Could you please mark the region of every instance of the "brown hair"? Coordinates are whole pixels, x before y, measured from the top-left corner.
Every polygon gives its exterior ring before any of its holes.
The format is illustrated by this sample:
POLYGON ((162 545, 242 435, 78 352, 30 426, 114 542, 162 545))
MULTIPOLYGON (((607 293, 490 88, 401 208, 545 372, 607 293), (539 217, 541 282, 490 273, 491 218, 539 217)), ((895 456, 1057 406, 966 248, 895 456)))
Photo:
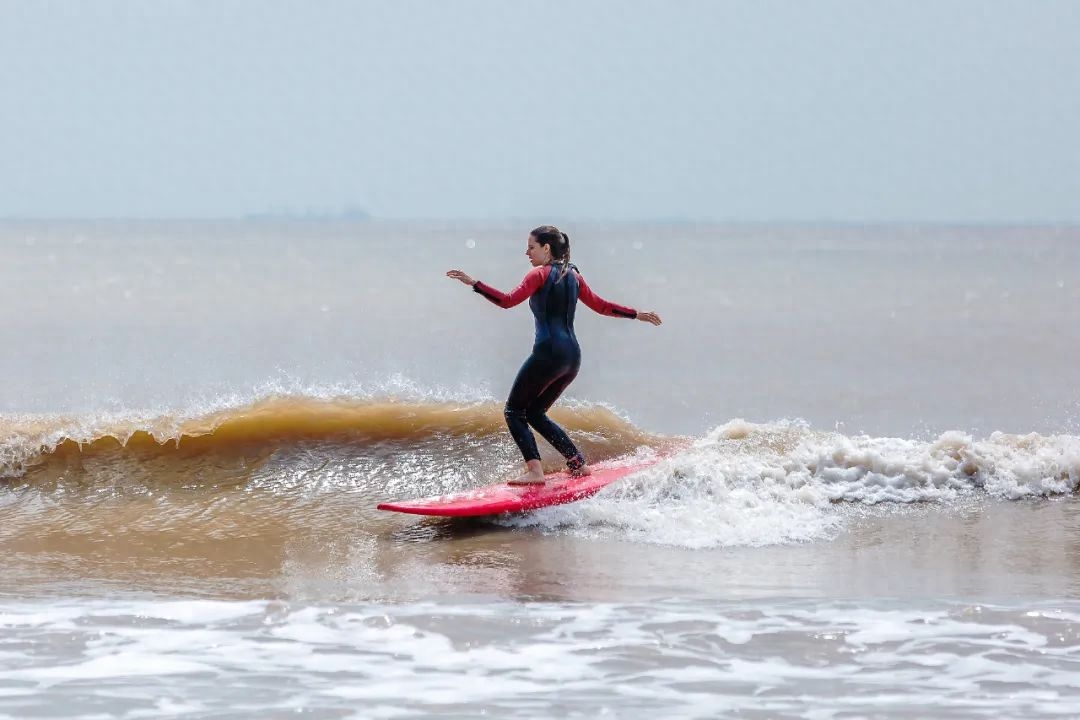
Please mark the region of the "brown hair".
POLYGON ((561 264, 560 280, 564 277, 570 267, 570 243, 568 235, 552 225, 542 225, 532 230, 530 234, 541 245, 547 245, 551 251, 553 260, 561 264))

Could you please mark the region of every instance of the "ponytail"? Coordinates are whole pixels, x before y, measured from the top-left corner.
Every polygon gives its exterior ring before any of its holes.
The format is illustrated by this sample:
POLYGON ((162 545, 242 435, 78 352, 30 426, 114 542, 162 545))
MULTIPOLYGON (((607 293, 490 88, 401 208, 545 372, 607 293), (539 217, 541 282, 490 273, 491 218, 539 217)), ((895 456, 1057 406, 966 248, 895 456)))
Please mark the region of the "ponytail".
POLYGON ((566 275, 570 267, 570 243, 568 235, 564 232, 559 231, 564 241, 565 252, 560 259, 561 267, 560 275, 557 281, 561 281, 566 275))
POLYGON ((569 236, 554 226, 546 225, 536 228, 530 233, 539 244, 548 246, 552 254, 553 261, 559 265, 560 273, 556 281, 561 281, 566 275, 571 267, 570 260, 570 245, 569 236))

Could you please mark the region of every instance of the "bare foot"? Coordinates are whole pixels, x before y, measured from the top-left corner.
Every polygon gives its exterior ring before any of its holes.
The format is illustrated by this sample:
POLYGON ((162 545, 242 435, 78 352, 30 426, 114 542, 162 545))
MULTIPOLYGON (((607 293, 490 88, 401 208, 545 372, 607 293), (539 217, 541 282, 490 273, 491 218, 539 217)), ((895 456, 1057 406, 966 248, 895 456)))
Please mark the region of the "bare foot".
POLYGON ((584 477, 592 474, 592 469, 587 465, 583 465, 576 469, 569 470, 568 474, 573 477, 584 477))
POLYGON ((544 485, 545 479, 541 463, 535 460, 531 460, 526 463, 526 473, 518 477, 507 482, 508 485, 516 486, 527 485, 544 485))
POLYGON ((507 484, 513 486, 536 485, 542 485, 546 483, 543 471, 530 471, 517 478, 507 481, 507 484))

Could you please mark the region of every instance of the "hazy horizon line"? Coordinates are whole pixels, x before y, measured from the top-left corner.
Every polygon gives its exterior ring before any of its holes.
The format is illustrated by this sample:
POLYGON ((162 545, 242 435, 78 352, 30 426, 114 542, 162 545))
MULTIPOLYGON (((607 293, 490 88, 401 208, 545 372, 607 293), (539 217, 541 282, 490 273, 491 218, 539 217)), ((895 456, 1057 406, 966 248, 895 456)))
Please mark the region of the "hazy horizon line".
POLYGON ((89 222, 120 223, 186 222, 257 223, 278 222, 324 224, 328 223, 351 224, 439 223, 459 225, 476 224, 545 223, 614 224, 788 226, 926 226, 949 227, 1080 227, 1080 219, 1020 219, 998 220, 956 219, 851 219, 829 218, 785 218, 771 219, 749 218, 679 217, 665 216, 630 218, 546 214, 542 215, 461 217, 449 216, 378 216, 354 217, 338 215, 271 213, 245 213, 233 215, 1 215, 0 223, 42 223, 46 222, 69 223, 89 222))

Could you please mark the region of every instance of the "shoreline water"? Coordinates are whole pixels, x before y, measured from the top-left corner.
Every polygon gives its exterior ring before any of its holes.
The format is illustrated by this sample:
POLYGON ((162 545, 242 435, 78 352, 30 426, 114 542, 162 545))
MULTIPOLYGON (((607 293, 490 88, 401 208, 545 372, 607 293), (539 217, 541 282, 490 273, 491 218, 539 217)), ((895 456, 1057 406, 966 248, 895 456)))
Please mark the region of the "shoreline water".
POLYGON ((34 227, 0 222, 0 343, 14 351, 0 356, 0 554, 0 717, 194 715, 421 716, 528 716, 541 706, 585 714, 778 717, 1069 717, 1080 708, 1073 676, 1080 645, 1080 405, 1073 394, 1080 239, 1077 228, 961 228, 586 225, 571 229, 576 262, 605 297, 661 311, 666 324, 650 334, 633 324, 582 315, 583 371, 555 414, 594 458, 609 459, 681 436, 692 444, 674 458, 585 502, 493 522, 433 522, 376 512, 377 501, 473 487, 521 462, 501 423, 501 399, 532 338, 528 316, 495 310, 440 277, 456 265, 505 289, 524 274, 522 228, 514 224, 47 223, 34 227))

